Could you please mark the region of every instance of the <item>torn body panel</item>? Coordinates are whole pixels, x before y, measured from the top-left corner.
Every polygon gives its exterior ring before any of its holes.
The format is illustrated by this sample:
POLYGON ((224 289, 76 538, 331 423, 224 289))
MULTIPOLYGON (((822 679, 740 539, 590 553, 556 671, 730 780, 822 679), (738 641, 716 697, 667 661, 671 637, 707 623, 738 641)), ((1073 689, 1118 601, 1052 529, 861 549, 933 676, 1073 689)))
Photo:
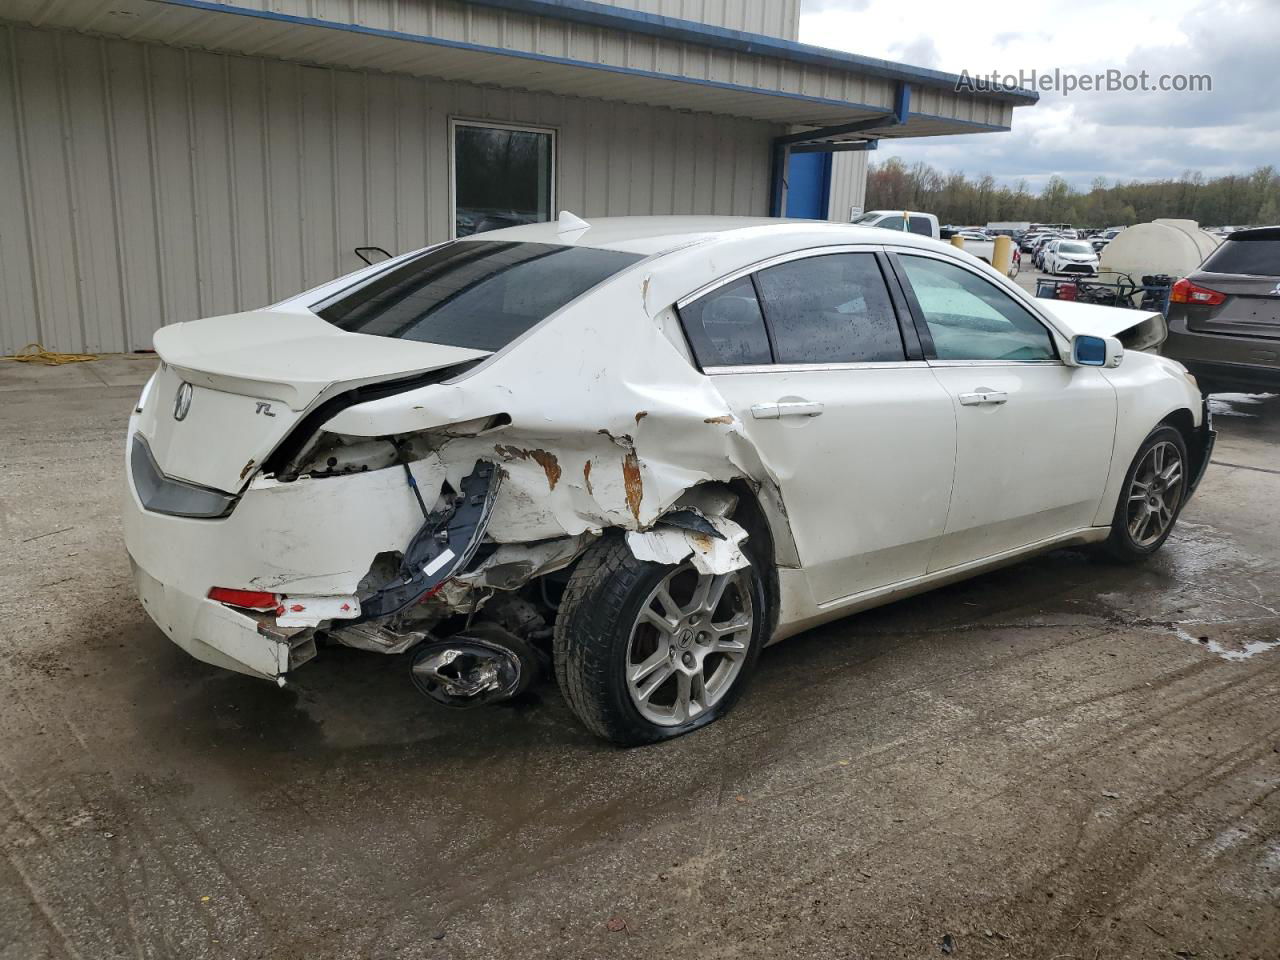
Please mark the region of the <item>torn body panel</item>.
POLYGON ((665 565, 676 565, 691 557, 693 565, 700 573, 716 575, 724 574, 749 566, 749 561, 739 546, 748 534, 740 525, 725 517, 711 517, 707 520, 714 531, 714 535, 676 526, 660 525, 648 531, 631 531, 626 534, 626 542, 637 559, 665 565))

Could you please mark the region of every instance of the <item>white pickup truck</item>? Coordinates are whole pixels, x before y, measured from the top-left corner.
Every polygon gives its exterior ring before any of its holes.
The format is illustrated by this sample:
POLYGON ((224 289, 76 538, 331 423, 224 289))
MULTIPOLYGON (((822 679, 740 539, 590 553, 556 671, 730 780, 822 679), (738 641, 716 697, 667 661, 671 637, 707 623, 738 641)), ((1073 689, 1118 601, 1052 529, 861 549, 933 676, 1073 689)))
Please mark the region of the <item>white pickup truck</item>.
MULTIPOLYGON (((969 231, 947 231, 945 237, 936 215, 914 211, 873 210, 867 212, 853 222, 859 225, 873 226, 900 231, 906 231, 943 240, 950 240, 952 235, 959 234, 964 238, 964 251, 991 265, 994 255, 994 240, 969 231)), ((1020 251, 1015 243, 1011 266, 1008 274, 1011 278, 1017 275, 1020 264, 1020 251)))

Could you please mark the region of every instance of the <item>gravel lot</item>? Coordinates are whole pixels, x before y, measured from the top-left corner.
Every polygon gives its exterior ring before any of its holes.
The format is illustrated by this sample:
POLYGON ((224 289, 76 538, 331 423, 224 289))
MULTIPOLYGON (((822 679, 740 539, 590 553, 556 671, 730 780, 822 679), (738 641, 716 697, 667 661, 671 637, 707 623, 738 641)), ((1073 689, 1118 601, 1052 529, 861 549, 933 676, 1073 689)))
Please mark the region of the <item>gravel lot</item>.
POLYGON ((1280 399, 1220 400, 1216 462, 1163 554, 1142 568, 1116 568, 1069 550, 825 627, 767 651, 754 686, 727 721, 664 746, 622 752, 590 739, 572 719, 551 683, 519 705, 458 714, 433 707, 411 690, 404 660, 328 649, 284 691, 191 661, 146 620, 132 593, 118 527, 123 425, 152 361, 119 357, 50 370, 0 363, 0 783, 0 960, 75 958, 732 957, 867 958, 943 956, 1017 958, 1278 957, 1280 938, 1280 399))

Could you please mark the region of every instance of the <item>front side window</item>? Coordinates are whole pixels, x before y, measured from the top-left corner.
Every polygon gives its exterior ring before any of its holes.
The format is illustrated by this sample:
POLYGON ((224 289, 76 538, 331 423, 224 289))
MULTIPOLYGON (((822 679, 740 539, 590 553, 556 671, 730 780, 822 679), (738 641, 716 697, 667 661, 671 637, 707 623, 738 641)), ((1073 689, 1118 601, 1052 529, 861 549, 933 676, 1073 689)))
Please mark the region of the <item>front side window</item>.
POLYGON ((344 331, 493 351, 500 350, 533 326, 606 279, 642 259, 642 255, 595 248, 549 244, 476 240, 450 243, 428 250, 313 308, 318 315, 344 331))
POLYGON ((765 313, 772 328, 778 364, 901 361, 905 359, 903 343, 885 281, 872 253, 828 254, 794 260, 761 270, 756 276, 765 313))
POLYGON ((455 236, 462 237, 495 229, 551 220, 553 207, 554 131, 529 129, 457 121, 453 125, 453 151, 455 236))
POLYGON ((963 268, 940 260, 901 254, 900 260, 932 339, 936 358, 940 360, 1008 360, 1027 361, 1056 359, 1056 352, 1047 329, 1028 311, 1007 294, 986 280, 963 268))
POLYGON ((772 363, 771 351, 764 321, 751 278, 745 277, 714 290, 699 299, 680 308, 679 315, 697 361, 702 368, 725 366, 758 365, 772 363))

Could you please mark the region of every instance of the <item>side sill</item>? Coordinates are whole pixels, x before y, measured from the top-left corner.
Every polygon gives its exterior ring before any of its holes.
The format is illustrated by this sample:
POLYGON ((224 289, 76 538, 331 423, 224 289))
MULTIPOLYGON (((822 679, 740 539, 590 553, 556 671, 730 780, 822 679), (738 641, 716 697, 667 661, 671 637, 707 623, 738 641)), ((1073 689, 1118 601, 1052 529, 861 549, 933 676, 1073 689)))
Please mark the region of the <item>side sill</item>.
POLYGON ((771 642, 775 642, 848 615, 921 593, 1017 562, 1027 557, 1050 550, 1105 541, 1111 528, 1099 526, 1083 528, 1017 548, 983 559, 943 569, 917 578, 888 585, 816 605, 809 614, 780 624, 771 642))

